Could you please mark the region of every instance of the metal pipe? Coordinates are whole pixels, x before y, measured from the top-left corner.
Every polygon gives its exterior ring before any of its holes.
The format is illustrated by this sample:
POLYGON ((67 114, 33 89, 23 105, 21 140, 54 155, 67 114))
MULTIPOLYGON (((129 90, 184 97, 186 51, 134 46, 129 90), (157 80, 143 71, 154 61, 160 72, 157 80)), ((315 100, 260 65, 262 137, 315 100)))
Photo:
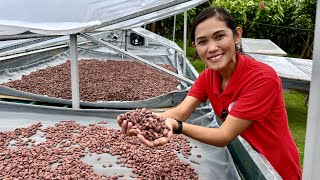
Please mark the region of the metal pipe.
POLYGON ((186 56, 186 49, 187 33, 187 9, 185 9, 184 12, 184 33, 183 48, 184 48, 183 51, 184 51, 183 54, 183 74, 185 77, 186 73, 186 61, 187 57, 186 56))
POLYGON ((128 36, 128 30, 125 30, 125 51, 127 51, 128 39, 127 40, 128 36))
POLYGON ((0 41, 13 40, 26 39, 35 38, 50 37, 54 38, 63 36, 61 35, 51 35, 35 34, 20 34, 16 35, 1 35, 0 37, 0 41))
POLYGON ((174 20, 173 33, 173 41, 172 39, 173 43, 175 41, 175 37, 176 23, 176 15, 174 15, 174 20))

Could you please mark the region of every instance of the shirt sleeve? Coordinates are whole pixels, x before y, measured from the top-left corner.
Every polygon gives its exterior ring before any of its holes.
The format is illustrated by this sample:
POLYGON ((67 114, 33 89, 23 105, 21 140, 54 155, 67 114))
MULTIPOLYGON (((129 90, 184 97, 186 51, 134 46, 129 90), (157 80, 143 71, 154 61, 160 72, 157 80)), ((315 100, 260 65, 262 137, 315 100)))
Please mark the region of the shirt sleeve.
POLYGON ((279 94, 282 93, 281 88, 281 83, 279 78, 267 78, 259 78, 256 80, 249 83, 247 88, 244 89, 244 90, 229 113, 230 114, 236 117, 243 119, 262 121, 265 119, 279 94))
POLYGON ((206 82, 205 75, 206 75, 206 71, 203 71, 196 80, 195 82, 189 91, 187 95, 190 96, 194 97, 198 99, 202 102, 206 102, 206 101, 208 97, 206 91, 205 83, 203 82, 206 82))

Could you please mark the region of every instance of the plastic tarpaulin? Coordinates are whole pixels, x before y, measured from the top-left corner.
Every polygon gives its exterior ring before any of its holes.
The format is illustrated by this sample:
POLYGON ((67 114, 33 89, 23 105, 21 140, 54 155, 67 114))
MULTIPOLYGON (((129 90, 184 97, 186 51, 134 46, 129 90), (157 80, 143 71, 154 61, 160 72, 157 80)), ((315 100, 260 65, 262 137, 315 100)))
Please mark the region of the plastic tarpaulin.
MULTIPOLYGON (((22 2, 18 0, 5 0, 0 2, 0 35, 11 35, 18 34, 29 31, 35 33, 49 35, 61 35, 74 34, 79 32, 88 31, 127 21, 136 17, 143 16, 152 13, 184 3, 190 3, 183 8, 191 8, 192 4, 186 0, 122 0, 114 1, 106 0, 102 1, 94 0, 84 0, 80 1, 72 0, 67 1, 59 0, 51 1, 31 0, 22 2)), ((197 5, 204 2, 198 0, 190 2, 197 5)), ((117 28, 124 26, 119 24, 117 28)), ((174 11, 170 10, 171 15, 174 11)), ((178 9, 180 9, 176 7, 176 13, 178 9)), ((128 24, 135 24, 136 22, 128 24)), ((163 16, 166 13, 162 13, 163 16)))

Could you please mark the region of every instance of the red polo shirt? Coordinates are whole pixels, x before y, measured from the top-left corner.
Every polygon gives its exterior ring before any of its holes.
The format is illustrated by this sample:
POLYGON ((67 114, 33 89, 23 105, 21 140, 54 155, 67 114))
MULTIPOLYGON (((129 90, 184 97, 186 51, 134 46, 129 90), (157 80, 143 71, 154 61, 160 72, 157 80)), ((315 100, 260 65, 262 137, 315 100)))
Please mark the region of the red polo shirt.
POLYGON ((251 126, 242 132, 241 136, 248 141, 253 148, 265 156, 277 171, 283 179, 292 180, 302 176, 299 160, 299 156, 297 148, 288 127, 288 120, 283 97, 281 81, 274 70, 269 66, 263 63, 257 61, 247 56, 237 53, 237 59, 238 63, 236 68, 224 91, 222 93, 220 76, 219 72, 209 69, 205 69, 199 76, 190 90, 188 95, 196 98, 203 102, 209 99, 216 114, 220 117, 221 112, 225 110, 230 114, 235 117, 254 121, 251 126))

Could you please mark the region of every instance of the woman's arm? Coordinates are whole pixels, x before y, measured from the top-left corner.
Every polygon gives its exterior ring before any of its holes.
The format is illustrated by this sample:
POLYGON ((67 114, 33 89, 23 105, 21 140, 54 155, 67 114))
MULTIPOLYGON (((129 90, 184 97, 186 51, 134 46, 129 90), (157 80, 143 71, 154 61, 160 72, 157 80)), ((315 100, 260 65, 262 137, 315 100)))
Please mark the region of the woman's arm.
MULTIPOLYGON (((228 115, 226 119, 223 123, 219 128, 209 128, 190 124, 184 123, 183 124, 183 129, 182 134, 199 141, 208 144, 220 147, 226 146, 228 144, 232 141, 246 129, 251 125, 253 121, 238 118, 231 115, 228 115)), ((171 120, 172 128, 175 129, 177 128, 177 122, 175 122, 171 120)))
MULTIPOLYGON (((183 123, 183 127, 182 134, 183 134, 191 138, 199 141, 204 143, 220 147, 224 147, 232 141, 246 129, 251 125, 253 121, 237 118, 229 114, 226 119, 223 123, 219 128, 211 128, 194 125, 186 123, 183 123)), ((154 141, 149 141, 145 139, 142 135, 138 133, 138 139, 144 144, 149 147, 161 146, 165 144, 170 140, 173 130, 177 130, 178 124, 175 119, 168 118, 166 121, 167 126, 171 128, 170 134, 166 139, 165 137, 157 139, 154 141)))
MULTIPOLYGON (((252 124, 253 120, 247 120, 238 118, 231 115, 228 115, 226 119, 223 123, 219 128, 211 128, 194 125, 186 123, 183 123, 183 127, 182 134, 183 134, 191 138, 199 141, 204 143, 220 147, 224 147, 232 141, 246 129, 252 124)), ((167 143, 170 139, 173 130, 178 130, 178 124, 176 120, 171 118, 167 118, 166 122, 167 126, 171 129, 170 134, 167 138, 163 137, 152 142, 145 139, 142 135, 138 135, 139 140, 145 145, 150 147, 161 146, 167 143)))

